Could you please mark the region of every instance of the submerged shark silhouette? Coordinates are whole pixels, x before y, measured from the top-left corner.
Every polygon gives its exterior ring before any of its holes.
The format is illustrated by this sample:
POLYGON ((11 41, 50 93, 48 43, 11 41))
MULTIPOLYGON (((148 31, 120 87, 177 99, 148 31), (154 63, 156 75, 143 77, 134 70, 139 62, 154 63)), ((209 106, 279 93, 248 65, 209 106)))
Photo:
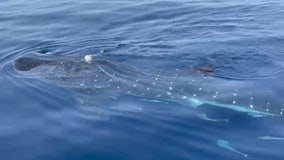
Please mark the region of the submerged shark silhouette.
POLYGON ((100 59, 98 58, 91 63, 84 61, 84 59, 77 59, 74 57, 49 58, 45 56, 39 56, 31 55, 20 57, 14 61, 14 68, 18 73, 26 75, 29 77, 41 79, 51 83, 55 83, 59 86, 73 90, 77 95, 93 97, 84 103, 93 104, 101 104, 111 98, 117 98, 122 95, 130 95, 148 99, 161 100, 174 102, 195 108, 206 104, 213 107, 220 107, 246 113, 254 117, 273 116, 283 115, 283 101, 280 94, 281 88, 273 85, 274 77, 262 79, 248 80, 231 80, 207 76, 197 71, 191 71, 188 69, 176 68, 172 71, 161 72, 153 69, 146 71, 121 63, 100 59))

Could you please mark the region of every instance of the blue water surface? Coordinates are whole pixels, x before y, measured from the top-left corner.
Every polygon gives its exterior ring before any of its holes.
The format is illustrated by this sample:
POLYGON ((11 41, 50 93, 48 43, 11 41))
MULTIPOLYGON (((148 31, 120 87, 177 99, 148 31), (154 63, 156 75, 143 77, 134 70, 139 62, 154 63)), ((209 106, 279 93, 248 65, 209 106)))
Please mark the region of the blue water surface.
MULTIPOLYGON (((82 58, 87 54, 98 55, 110 61, 123 63, 145 71, 150 70, 158 70, 162 72, 172 71, 175 67, 190 68, 197 66, 211 66, 214 70, 214 77, 230 80, 235 79, 244 81, 274 78, 273 84, 266 81, 263 85, 280 89, 275 96, 283 99, 284 91, 283 87, 284 47, 284 1, 280 0, 174 0, 165 1, 155 0, 58 0, 54 1, 34 0, 27 1, 19 0, 0 1, 0 143, 0 159, 7 160, 87 160, 91 159, 130 160, 235 160, 243 159, 254 160, 284 160, 284 135, 283 116, 277 116, 256 118, 240 112, 205 105, 198 110, 202 114, 198 114, 187 106, 169 101, 158 102, 153 100, 141 100, 141 97, 122 97, 99 105, 83 105, 79 102, 91 100, 100 102, 100 96, 83 94, 79 101, 73 89, 40 78, 16 74, 12 66, 14 61, 19 57, 35 53, 55 58, 72 56, 82 58)), ((84 80, 84 75, 77 80, 84 80)))

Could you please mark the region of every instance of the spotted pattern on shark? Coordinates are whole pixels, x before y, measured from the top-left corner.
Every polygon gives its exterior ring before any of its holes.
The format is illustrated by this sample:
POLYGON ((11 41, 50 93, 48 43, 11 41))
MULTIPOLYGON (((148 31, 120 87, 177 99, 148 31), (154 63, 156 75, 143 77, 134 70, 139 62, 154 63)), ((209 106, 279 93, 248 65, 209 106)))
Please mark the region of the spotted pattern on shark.
POLYGON ((270 78, 253 80, 230 80, 206 75, 196 70, 191 72, 189 68, 177 68, 163 72, 153 69, 143 70, 126 64, 104 60, 97 59, 92 62, 90 58, 87 62, 81 59, 79 60, 72 58, 53 59, 39 56, 34 57, 25 56, 27 57, 20 57, 14 61, 14 68, 16 73, 23 74, 29 77, 37 78, 47 82, 54 83, 62 87, 72 90, 78 96, 83 98, 92 97, 84 101, 91 105, 94 103, 98 104, 103 100, 107 101, 110 97, 117 98, 122 95, 129 95, 152 99, 169 101, 179 103, 188 106, 192 108, 196 108, 205 104, 215 107, 219 107, 234 110, 239 112, 243 112, 255 117, 270 116, 278 116, 283 115, 284 102, 278 93, 282 88, 278 86, 267 86, 267 84, 273 83, 274 77, 270 78))

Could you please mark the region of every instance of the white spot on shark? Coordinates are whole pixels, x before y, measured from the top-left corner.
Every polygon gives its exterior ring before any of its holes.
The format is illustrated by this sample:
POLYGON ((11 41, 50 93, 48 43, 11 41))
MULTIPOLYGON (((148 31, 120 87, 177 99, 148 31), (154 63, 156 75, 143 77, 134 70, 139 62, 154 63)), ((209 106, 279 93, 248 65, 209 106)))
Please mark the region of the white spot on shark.
POLYGON ((182 99, 187 99, 187 96, 182 96, 182 99))

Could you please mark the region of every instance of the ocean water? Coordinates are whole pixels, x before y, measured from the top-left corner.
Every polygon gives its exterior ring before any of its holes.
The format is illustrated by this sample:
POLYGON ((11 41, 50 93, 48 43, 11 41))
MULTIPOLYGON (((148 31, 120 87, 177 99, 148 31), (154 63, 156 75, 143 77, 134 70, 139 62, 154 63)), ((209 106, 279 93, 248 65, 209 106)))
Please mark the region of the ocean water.
POLYGON ((28 1, 18 0, 0 1, 0 143, 0 157, 4 160, 78 160, 100 159, 111 160, 213 160, 237 160, 241 159, 256 160, 282 160, 284 156, 284 120, 283 116, 284 100, 283 71, 284 63, 284 2, 280 0, 177 0, 173 1, 147 0, 79 0, 59 0, 55 1, 33 0, 28 1), (59 62, 35 67, 31 72, 19 72, 15 67, 15 60, 25 56, 59 62), (194 67, 207 66, 212 68, 214 72, 205 75, 198 73, 194 67), (84 55, 91 55, 100 61, 89 64, 84 62, 84 55), (157 80, 158 87, 153 89, 151 84, 156 77, 157 73, 164 77, 157 80), (141 87, 133 89, 127 85, 137 81, 141 87), (176 98, 181 95, 185 99, 193 103, 187 103, 176 98), (109 82, 108 76, 118 79, 115 83, 109 82), (98 67, 104 66, 104 73, 98 72, 98 67), (172 95, 169 91, 172 83, 175 84, 172 95), (214 100, 216 94, 221 95, 219 100, 214 100), (262 112, 255 116, 254 111, 262 112), (109 84, 117 86, 107 88, 109 84))

